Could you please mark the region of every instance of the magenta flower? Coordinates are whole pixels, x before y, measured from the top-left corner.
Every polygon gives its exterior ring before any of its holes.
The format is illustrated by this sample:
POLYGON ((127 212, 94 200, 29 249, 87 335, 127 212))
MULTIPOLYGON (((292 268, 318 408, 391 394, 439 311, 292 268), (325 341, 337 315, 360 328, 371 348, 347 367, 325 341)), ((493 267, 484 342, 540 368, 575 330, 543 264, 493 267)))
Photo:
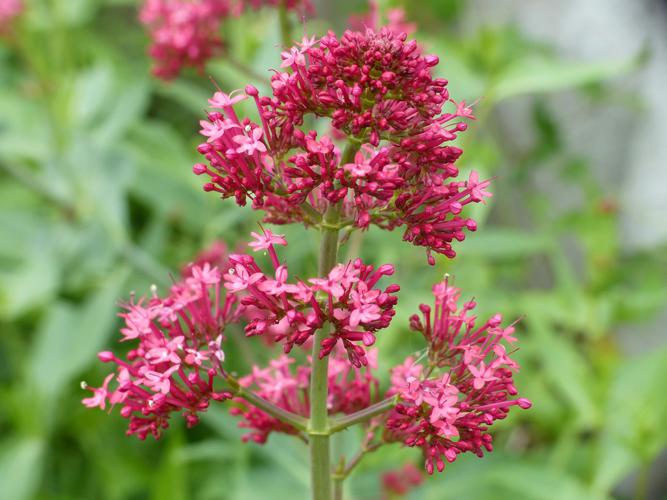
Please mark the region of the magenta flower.
POLYGON ((286 246, 287 242, 283 235, 276 235, 267 229, 261 234, 252 231, 251 236, 256 240, 248 244, 254 251, 267 250, 271 248, 276 245, 286 246))
POLYGON ((203 266, 188 266, 189 276, 173 285, 167 298, 160 298, 156 295, 146 302, 142 300, 127 305, 128 312, 121 314, 126 324, 122 331, 125 340, 138 341, 138 346, 129 352, 126 361, 107 351, 99 354, 100 361, 117 364, 116 390, 109 391, 108 387, 115 374, 107 375, 102 388, 92 389, 95 395, 82 401, 88 407, 98 406, 104 410, 106 402, 122 405, 121 415, 129 420, 128 433, 143 439, 149 434, 159 438, 172 412, 182 411, 189 427, 198 422, 198 413, 206 410, 211 399, 219 401, 231 398, 231 393, 214 389, 214 379, 221 374, 224 355, 221 348, 222 334, 227 323, 237 318, 234 307, 235 296, 221 297, 221 271, 206 261, 203 266))
POLYGON ((467 302, 459 310, 458 303, 460 292, 445 281, 434 286, 435 311, 432 316, 430 306, 422 305, 420 309, 424 315, 424 323, 416 316, 411 317, 411 327, 423 334, 428 344, 428 362, 430 369, 426 372, 409 357, 403 365, 392 370, 392 387, 389 393, 399 395, 399 404, 388 414, 386 439, 400 441, 409 446, 421 447, 424 452, 426 470, 431 474, 436 469, 442 472, 446 461, 453 462, 458 454, 470 451, 479 456, 492 449, 492 439, 487 427, 495 421, 506 417, 511 406, 528 408, 532 405, 526 398, 510 399, 518 393, 513 383, 513 373, 519 366, 508 357, 506 350, 499 342, 505 336, 496 334, 500 329, 501 317, 497 314, 480 327, 475 326, 476 317, 469 313, 475 308, 475 302, 467 302))
POLYGON ((393 275, 393 266, 387 265, 376 268, 364 264, 359 260, 346 265, 337 264, 326 279, 315 278, 309 280, 310 286, 305 282, 289 283, 287 269, 278 259, 272 243, 268 247, 275 271, 274 278, 266 276, 251 255, 233 255, 229 258, 234 267, 224 276, 225 286, 230 292, 242 294, 241 304, 252 312, 251 320, 245 328, 247 335, 271 335, 274 341, 283 342, 285 352, 290 352, 294 345, 302 345, 308 340, 326 323, 332 325, 332 331, 321 344, 320 357, 328 356, 340 342, 347 352, 351 363, 357 367, 368 364, 365 347, 371 346, 375 341, 375 333, 389 326, 397 300, 394 295, 400 288, 393 284, 382 290, 375 287, 381 277, 393 275), (316 300, 316 291, 324 294, 321 299, 316 300))
POLYGON ((427 249, 430 263, 434 263, 432 251, 454 258, 453 242, 464 240, 466 232, 477 230, 475 221, 460 215, 468 204, 482 202, 489 196, 488 181, 480 181, 476 172, 471 173, 467 182, 455 180, 459 173, 455 163, 463 151, 449 144, 468 126, 461 120, 474 118, 470 106, 452 101, 446 88, 447 81, 431 77, 431 68, 439 62, 436 57, 422 55, 420 49, 403 36, 384 29, 380 31, 346 32, 340 40, 331 33, 319 40, 304 38, 300 45, 282 53, 283 65, 289 72, 276 72, 272 78, 273 97, 260 97, 257 88, 247 86, 246 95, 254 99, 262 124, 239 119, 232 106, 242 97, 239 93, 233 99, 219 91, 208 101, 223 111, 211 113, 203 120, 201 133, 207 140, 197 148, 209 164, 195 164, 194 173, 210 177, 203 189, 218 192, 224 198, 233 197, 240 206, 252 200, 252 207, 266 212, 265 221, 278 224, 300 222, 310 226, 318 224, 329 205, 341 204, 344 225, 363 229, 373 224, 386 229, 405 228, 404 239, 427 249), (330 137, 299 129, 308 114, 328 118, 336 134, 343 133, 361 144, 353 159, 344 160, 341 150, 330 137))
POLYGON ((155 63, 153 72, 157 77, 167 80, 172 79, 178 75, 183 67, 193 67, 202 72, 207 61, 222 49, 222 42, 218 32, 222 19, 228 16, 241 14, 233 0, 145 0, 138 17, 146 27, 152 40, 149 52, 155 63))
POLYGON ((82 401, 83 404, 89 408, 98 407, 103 410, 106 408, 106 402, 109 394, 108 391, 108 386, 110 382, 113 378, 115 374, 109 374, 104 380, 103 385, 99 388, 92 388, 88 386, 85 382, 82 382, 82 388, 89 390, 93 392, 93 396, 89 398, 84 398, 82 401))

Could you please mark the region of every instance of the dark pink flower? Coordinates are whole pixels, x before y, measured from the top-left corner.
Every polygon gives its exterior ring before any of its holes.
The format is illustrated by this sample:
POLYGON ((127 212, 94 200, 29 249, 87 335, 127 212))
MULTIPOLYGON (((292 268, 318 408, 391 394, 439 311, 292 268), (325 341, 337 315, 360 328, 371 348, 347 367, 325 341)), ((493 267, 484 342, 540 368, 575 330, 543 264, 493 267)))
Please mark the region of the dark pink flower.
POLYGON ((207 61, 223 47, 219 34, 220 23, 224 17, 241 14, 233 0, 146 0, 141 9, 139 19, 147 28, 152 40, 149 53, 155 62, 153 73, 157 76, 166 80, 176 77, 184 66, 193 67, 202 72, 207 61))
POLYGON ((463 103, 457 104, 449 96, 446 80, 431 77, 431 68, 437 64, 437 57, 422 55, 419 47, 387 29, 379 31, 346 32, 340 40, 331 33, 318 40, 305 38, 298 46, 283 52, 283 65, 289 72, 276 72, 272 78, 272 97, 260 97, 257 88, 247 86, 246 95, 254 98, 261 124, 237 117, 233 103, 243 98, 239 93, 233 99, 218 91, 210 101, 220 112, 212 112, 202 123, 202 134, 207 140, 197 148, 209 164, 196 164, 192 171, 209 178, 203 189, 218 192, 224 198, 233 197, 240 206, 251 200, 253 209, 266 211, 265 221, 277 224, 300 222, 309 225, 317 225, 330 205, 339 203, 342 213, 342 224, 364 229, 373 224, 386 229, 405 228, 404 239, 427 249, 430 263, 434 262, 431 251, 454 258, 453 242, 463 240, 467 231, 476 230, 476 222, 461 215, 467 205, 484 201, 490 194, 487 190, 490 181, 481 181, 473 171, 467 181, 455 180, 459 172, 455 164, 463 151, 450 143, 468 126, 462 120, 473 118, 471 108, 463 103), (308 113, 327 118, 337 132, 348 136, 361 145, 351 161, 343 158, 341 150, 330 137, 299 129, 308 113))
POLYGON ((233 255, 229 258, 233 266, 225 276, 225 286, 230 292, 242 294, 241 304, 251 311, 251 319, 245 329, 247 335, 270 335, 274 341, 284 342, 284 352, 288 352, 296 345, 303 345, 326 323, 332 326, 331 333, 321 344, 320 357, 328 356, 339 343, 344 347, 352 364, 358 367, 368 363, 365 347, 371 346, 375 341, 375 333, 387 327, 394 315, 394 307, 397 301, 395 294, 400 288, 393 284, 382 290, 375 287, 381 278, 393 274, 393 266, 385 265, 376 269, 357 260, 346 265, 339 264, 332 269, 326 278, 315 278, 290 284, 286 265, 280 263, 272 243, 267 243, 274 268, 274 276, 265 274, 251 255, 233 255))
POLYGON ((434 287, 435 311, 423 304, 420 308, 424 316, 424 323, 416 316, 411 317, 411 327, 422 333, 428 344, 428 372, 410 358, 393 370, 391 394, 399 394, 399 404, 388 414, 386 439, 402 441, 405 445, 420 447, 424 452, 426 469, 430 474, 436 469, 442 472, 446 461, 453 462, 459 453, 470 451, 479 456, 492 449, 492 439, 487 428, 495 421, 506 417, 511 406, 530 408, 531 402, 524 398, 512 399, 518 393, 513 382, 513 372, 519 368, 516 362, 512 361, 500 341, 509 337, 498 332, 513 331, 513 327, 501 328, 501 318, 498 314, 479 327, 475 325, 476 317, 470 313, 476 305, 473 301, 465 303, 459 308, 458 303, 460 292, 445 281, 434 287))
POLYGON ((128 352, 127 359, 122 359, 107 350, 99 354, 100 361, 117 364, 117 373, 107 376, 101 389, 91 389, 95 395, 82 401, 87 406, 105 408, 106 401, 121 405, 121 415, 129 420, 128 433, 143 439, 149 434, 159 439, 163 429, 167 427, 170 414, 176 411, 182 411, 189 427, 198 422, 198 413, 207 409, 210 399, 219 401, 231 398, 231 393, 214 388, 215 378, 221 374, 224 357, 221 344, 226 323, 235 319, 235 296, 221 297, 221 271, 206 261, 202 267, 195 265, 186 268, 187 274, 181 281, 173 285, 167 297, 161 299, 155 292, 149 300, 133 301, 126 306, 127 312, 120 315, 125 319, 125 326, 121 331, 125 339, 138 342, 137 347, 128 352), (116 389, 112 391, 107 388, 115 377, 116 389))

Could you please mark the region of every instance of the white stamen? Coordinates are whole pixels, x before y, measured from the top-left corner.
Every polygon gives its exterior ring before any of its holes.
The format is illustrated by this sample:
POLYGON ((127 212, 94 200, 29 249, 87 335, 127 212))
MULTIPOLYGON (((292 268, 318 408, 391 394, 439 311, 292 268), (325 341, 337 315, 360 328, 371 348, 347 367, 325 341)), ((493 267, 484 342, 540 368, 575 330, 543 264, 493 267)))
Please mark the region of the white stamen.
POLYGON ((88 384, 84 381, 81 381, 80 384, 81 389, 85 389, 84 390, 88 388, 88 384))

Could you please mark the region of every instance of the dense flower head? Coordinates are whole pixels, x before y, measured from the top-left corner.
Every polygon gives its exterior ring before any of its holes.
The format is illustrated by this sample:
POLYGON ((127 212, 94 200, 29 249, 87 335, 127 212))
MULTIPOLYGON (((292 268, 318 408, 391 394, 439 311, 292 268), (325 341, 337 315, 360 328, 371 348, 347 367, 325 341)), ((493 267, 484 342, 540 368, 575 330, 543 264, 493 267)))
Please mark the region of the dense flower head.
POLYGON ((230 0, 146 0, 141 9, 139 19, 148 28, 152 41, 149 53, 156 63, 152 73, 166 80, 176 77, 183 67, 194 67, 202 72, 207 61, 222 48, 222 41, 219 35, 220 24, 223 18, 229 15, 240 13, 230 0))
POLYGON ((198 413, 206 410, 211 400, 220 401, 231 398, 231 393, 214 388, 214 381, 221 373, 224 354, 221 345, 226 324, 235 319, 235 296, 223 297, 221 270, 206 263, 201 267, 195 265, 189 268, 187 276, 172 286, 167 296, 161 299, 154 290, 152 297, 128 302, 121 316, 126 324, 121 330, 122 340, 137 343, 124 360, 107 351, 99 353, 98 357, 103 362, 117 364, 116 373, 107 376, 101 388, 88 388, 94 395, 83 400, 83 405, 105 409, 107 402, 112 406, 121 405, 121 415, 129 420, 128 434, 144 440, 149 433, 158 439, 166 427, 171 413, 182 410, 188 426, 194 425, 199 421, 198 413), (115 379, 116 388, 111 390, 108 385, 115 379))
MULTIPOLYGON (((251 390, 264 399, 283 409, 307 418, 310 414, 309 399, 309 382, 312 369, 310 357, 306 365, 296 364, 296 360, 284 354, 270 362, 267 368, 253 367, 251 374, 238 380, 242 387, 251 390)), ((327 408, 329 415, 350 414, 365 408, 377 400, 378 392, 378 382, 371 372, 377 368, 377 350, 371 349, 368 353, 369 364, 365 367, 359 368, 351 366, 343 349, 337 348, 332 353, 329 359, 327 408)), ((233 414, 242 418, 238 426, 251 430, 242 440, 264 443, 272 432, 276 432, 297 435, 299 431, 292 426, 279 420, 240 398, 234 398, 237 405, 229 411, 233 414)))
POLYGON ((430 474, 436 469, 442 472, 446 461, 453 462, 460 453, 470 451, 481 457, 484 451, 492 451, 492 438, 487 429, 495 421, 506 417, 511 406, 531 407, 530 401, 523 398, 512 399, 518 393, 513 381, 513 372, 519 369, 517 363, 511 359, 505 344, 514 342, 513 327, 501 328, 502 318, 497 314, 481 326, 476 326, 476 317, 470 313, 476 304, 471 301, 458 308, 460 292, 445 281, 434 286, 435 310, 425 305, 421 306, 424 323, 415 315, 411 320, 411 328, 423 334, 429 346, 428 370, 411 357, 392 371, 392 386, 390 393, 399 395, 399 403, 387 416, 387 439, 401 441, 409 446, 421 447, 424 452, 426 469, 430 474))
POLYGON ((489 180, 480 180, 477 172, 471 172, 467 180, 459 180, 456 163, 463 151, 451 143, 467 128, 466 120, 474 118, 471 107, 464 102, 455 102, 449 97, 446 80, 432 77, 430 69, 438 63, 437 57, 421 55, 421 49, 403 35, 384 28, 379 31, 347 32, 339 39, 331 33, 320 39, 306 37, 296 46, 282 53, 284 71, 276 71, 272 79, 272 97, 260 96, 256 87, 248 86, 243 93, 217 91, 209 101, 212 110, 201 124, 201 133, 207 140, 197 148, 207 161, 194 165, 194 173, 210 178, 203 189, 217 192, 224 198, 233 197, 240 206, 251 200, 253 209, 266 211, 266 222, 281 224, 299 222, 308 225, 318 225, 329 205, 340 204, 342 211, 342 225, 365 229, 372 224, 387 229, 404 228, 404 239, 427 249, 430 263, 435 263, 431 251, 454 258, 453 242, 463 240, 467 231, 476 231, 476 221, 461 215, 467 204, 485 202, 489 180), (327 117, 337 134, 348 135, 348 145, 342 149, 330 136, 300 129, 307 114, 327 117), (253 98, 259 117, 259 124, 237 115, 233 105, 249 97, 253 98))
POLYGON ((10 30, 11 28, 12 21, 22 13, 24 9, 24 5, 22 0, 0 0, 0 35, 10 30))
MULTIPOLYGON (((140 21, 146 26, 152 41, 149 52, 155 63, 153 70, 154 75, 165 80, 170 80, 178 76, 184 67, 193 67, 202 73, 208 60, 222 51, 224 43, 220 35, 221 22, 230 17, 239 17, 247 8, 258 9, 264 6, 281 7, 304 14, 312 11, 312 4, 307 0, 244 0, 145 0, 139 14, 140 21)), ((10 4, 19 0, 4 0, 10 4)), ((0 4, 0 22, 2 18, 1 3, 0 4)))
POLYGON ((357 367, 368 364, 365 348, 374 344, 376 332, 387 327, 395 314, 394 307, 397 302, 395 294, 400 288, 396 285, 390 285, 383 290, 375 287, 381 278, 393 274, 393 266, 385 265, 378 267, 363 264, 359 259, 347 264, 337 264, 326 277, 290 282, 287 266, 280 262, 274 247, 275 243, 286 244, 285 240, 269 232, 256 236, 257 241, 249 246, 259 250, 267 249, 273 266, 273 272, 267 274, 259 266, 253 256, 246 254, 235 254, 230 256, 231 267, 224 276, 225 286, 229 293, 241 295, 240 304, 248 310, 251 320, 245 328, 247 336, 268 335, 277 342, 282 342, 286 354, 296 345, 303 345, 327 322, 331 333, 322 341, 319 357, 328 356, 339 343, 347 351, 350 362, 357 367))
POLYGON ((295 124, 301 124, 306 113, 329 117, 333 127, 361 141, 377 145, 381 139, 399 143, 401 138, 419 133, 433 123, 443 123, 440 115, 444 106, 449 100, 446 79, 432 77, 431 70, 440 60, 434 55, 423 55, 414 40, 408 41, 405 33, 397 34, 385 27, 377 31, 369 29, 362 31, 346 31, 340 39, 332 31, 313 44, 307 43, 283 53, 283 67, 290 69, 290 73, 278 72, 272 77, 273 99, 262 99, 266 115, 288 134, 295 124))

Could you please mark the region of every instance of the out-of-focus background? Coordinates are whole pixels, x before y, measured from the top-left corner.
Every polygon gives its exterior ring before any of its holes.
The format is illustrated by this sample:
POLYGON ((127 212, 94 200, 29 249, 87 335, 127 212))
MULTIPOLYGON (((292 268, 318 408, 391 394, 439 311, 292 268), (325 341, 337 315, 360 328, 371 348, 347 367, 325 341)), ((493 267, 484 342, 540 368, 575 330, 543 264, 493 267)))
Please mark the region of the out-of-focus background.
MULTIPOLYGON (((521 317, 518 386, 535 405, 495 426, 495 451, 482 459, 465 455, 410 493, 412 499, 661 499, 667 497, 667 388, 667 98, 667 3, 658 1, 408 0, 381 2, 381 9, 403 6, 424 49, 441 57, 437 72, 449 79, 453 98, 475 101, 478 119, 462 137, 462 166, 493 177, 493 199, 478 211, 479 231, 457 246, 458 258, 427 267, 423 251, 402 242, 400 236, 373 229, 362 240, 361 251, 372 263, 397 262, 396 281, 403 287, 393 328, 379 337, 381 379, 387 381, 387 369, 420 345, 407 326, 409 315, 430 298, 430 286, 448 271, 466 296, 475 297, 484 315, 499 311, 507 318, 521 317)), ((94 353, 117 344, 118 300, 148 292, 151 282, 163 287, 200 250, 219 238, 232 248, 257 226, 258 215, 203 192, 190 167, 197 160, 198 124, 213 88, 209 74, 227 91, 253 83, 265 91, 270 68, 280 66, 278 20, 275 10, 265 9, 225 22, 223 31, 229 57, 218 57, 203 75, 188 71, 169 84, 151 78, 146 35, 137 20, 137 0, 30 0, 9 34, 0 35, 0 499, 227 499, 305 498, 308 479, 306 447, 281 436, 272 436, 266 446, 241 445, 235 420, 221 407, 211 408, 197 428, 187 431, 177 417, 162 440, 142 442, 124 435, 125 421, 118 415, 82 407, 81 379, 98 386, 105 372, 94 353)), ((349 498, 380 499, 380 474, 420 457, 416 450, 390 448, 371 454, 349 482, 349 498)), ((350 14, 365 12, 365 1, 320 1, 315 6, 317 15, 295 31, 342 33, 350 14)), ((287 259, 298 274, 313 273, 316 235, 291 226, 287 259)), ((241 334, 231 339, 240 372, 254 358, 267 359, 266 346, 252 341, 245 348, 241 334)))

